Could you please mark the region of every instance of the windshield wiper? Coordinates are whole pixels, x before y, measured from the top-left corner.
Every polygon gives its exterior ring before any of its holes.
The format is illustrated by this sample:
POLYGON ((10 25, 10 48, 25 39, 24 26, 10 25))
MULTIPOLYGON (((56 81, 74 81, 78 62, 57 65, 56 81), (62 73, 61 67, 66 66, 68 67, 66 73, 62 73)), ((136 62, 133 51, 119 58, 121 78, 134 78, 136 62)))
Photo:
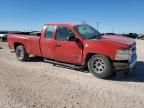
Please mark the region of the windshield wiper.
POLYGON ((94 35, 91 37, 87 39, 100 39, 101 38, 101 34, 97 35, 94 35))

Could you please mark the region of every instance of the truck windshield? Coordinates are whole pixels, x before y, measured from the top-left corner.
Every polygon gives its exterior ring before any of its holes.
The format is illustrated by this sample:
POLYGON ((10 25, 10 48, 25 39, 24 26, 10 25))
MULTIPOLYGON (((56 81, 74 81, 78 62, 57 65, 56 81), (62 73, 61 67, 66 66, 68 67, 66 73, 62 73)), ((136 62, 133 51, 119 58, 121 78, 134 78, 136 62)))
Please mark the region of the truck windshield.
POLYGON ((100 36, 102 36, 100 32, 99 32, 95 29, 87 24, 81 24, 83 25, 79 25, 75 26, 75 28, 79 34, 85 38, 86 39, 98 39, 102 37, 100 36))

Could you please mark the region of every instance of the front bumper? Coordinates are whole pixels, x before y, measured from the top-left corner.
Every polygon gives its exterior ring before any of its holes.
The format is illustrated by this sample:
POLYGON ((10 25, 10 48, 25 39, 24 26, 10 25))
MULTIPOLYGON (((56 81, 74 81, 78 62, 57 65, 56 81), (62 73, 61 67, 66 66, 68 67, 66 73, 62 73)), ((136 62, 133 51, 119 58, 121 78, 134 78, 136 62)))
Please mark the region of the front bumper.
POLYGON ((137 55, 136 54, 130 59, 132 60, 126 61, 114 61, 113 66, 114 66, 114 70, 118 71, 130 69, 134 68, 136 64, 137 60, 137 55))

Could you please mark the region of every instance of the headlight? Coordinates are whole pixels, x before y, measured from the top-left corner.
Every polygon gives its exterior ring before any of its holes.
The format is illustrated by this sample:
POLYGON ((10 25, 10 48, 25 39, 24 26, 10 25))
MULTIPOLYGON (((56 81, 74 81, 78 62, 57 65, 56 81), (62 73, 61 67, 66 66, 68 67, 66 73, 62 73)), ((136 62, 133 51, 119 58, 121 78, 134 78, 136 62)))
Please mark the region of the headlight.
POLYGON ((115 60, 129 60, 132 54, 132 50, 117 50, 116 55, 116 56, 115 60))

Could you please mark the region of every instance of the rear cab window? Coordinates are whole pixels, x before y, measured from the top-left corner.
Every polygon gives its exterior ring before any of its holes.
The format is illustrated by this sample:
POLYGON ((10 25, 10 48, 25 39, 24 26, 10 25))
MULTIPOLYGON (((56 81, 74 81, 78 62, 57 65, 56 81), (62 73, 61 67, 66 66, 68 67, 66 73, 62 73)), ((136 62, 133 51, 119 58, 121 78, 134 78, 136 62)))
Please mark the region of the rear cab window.
POLYGON ((46 38, 50 39, 54 39, 55 27, 56 26, 48 26, 46 30, 46 34, 45 32, 46 38))

